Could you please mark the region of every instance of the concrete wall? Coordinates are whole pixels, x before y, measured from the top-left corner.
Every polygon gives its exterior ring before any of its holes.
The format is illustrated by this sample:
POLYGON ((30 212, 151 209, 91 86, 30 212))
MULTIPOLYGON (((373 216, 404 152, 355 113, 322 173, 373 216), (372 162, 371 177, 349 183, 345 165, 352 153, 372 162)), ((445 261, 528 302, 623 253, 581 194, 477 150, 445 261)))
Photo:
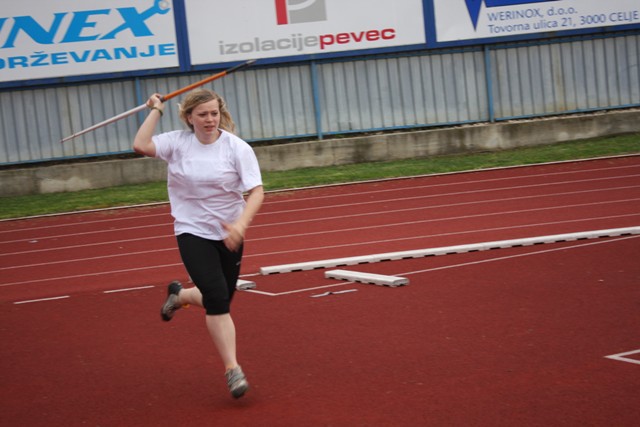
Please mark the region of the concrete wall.
MULTIPOLYGON (((523 121, 473 125, 413 132, 384 134, 369 136, 255 147, 262 171, 273 171, 377 161, 382 161, 496 150, 631 133, 640 133, 640 110, 625 110, 576 116, 558 117, 523 121)), ((73 191, 166 180, 166 168, 164 162, 147 158, 81 163, 74 163, 35 168, 0 170, 0 196, 6 196, 73 191)))

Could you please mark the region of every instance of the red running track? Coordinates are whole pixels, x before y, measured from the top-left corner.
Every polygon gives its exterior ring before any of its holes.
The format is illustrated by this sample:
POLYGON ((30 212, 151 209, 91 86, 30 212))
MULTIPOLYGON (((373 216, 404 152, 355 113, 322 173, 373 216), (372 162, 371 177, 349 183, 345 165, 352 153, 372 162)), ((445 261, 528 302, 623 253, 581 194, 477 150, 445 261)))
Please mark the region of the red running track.
POLYGON ((0 222, 0 301, 2 305, 3 425, 480 425, 634 425, 640 415, 636 394, 640 383, 640 289, 640 236, 627 236, 352 266, 344 269, 407 276, 410 286, 390 288, 326 280, 322 270, 259 276, 260 267, 333 258, 634 226, 640 225, 640 155, 618 158, 385 181, 269 194, 248 236, 242 277, 257 282, 257 292, 240 292, 234 306, 241 360, 253 388, 240 402, 228 397, 218 362, 197 308, 183 311, 169 324, 159 321, 158 311, 169 279, 187 280, 175 247, 168 205, 164 205, 0 222), (352 291, 317 297, 328 291, 352 291))

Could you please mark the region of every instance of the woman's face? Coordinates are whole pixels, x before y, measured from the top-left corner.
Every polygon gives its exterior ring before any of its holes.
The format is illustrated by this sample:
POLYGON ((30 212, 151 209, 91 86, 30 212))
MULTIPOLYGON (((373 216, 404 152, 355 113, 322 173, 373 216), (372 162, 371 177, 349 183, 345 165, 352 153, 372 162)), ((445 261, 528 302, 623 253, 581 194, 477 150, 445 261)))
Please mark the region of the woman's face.
POLYGON ((220 114, 218 100, 214 99, 205 103, 203 103, 195 107, 187 118, 189 122, 194 128, 194 132, 199 138, 203 137, 207 139, 218 136, 218 128, 220 121, 220 114))

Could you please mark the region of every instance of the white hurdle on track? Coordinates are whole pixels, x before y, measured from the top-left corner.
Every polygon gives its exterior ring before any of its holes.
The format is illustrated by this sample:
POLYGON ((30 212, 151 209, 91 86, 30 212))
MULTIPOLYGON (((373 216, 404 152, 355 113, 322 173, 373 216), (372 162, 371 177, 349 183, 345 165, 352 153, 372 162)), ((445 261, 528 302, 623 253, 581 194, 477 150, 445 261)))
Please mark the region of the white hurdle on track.
POLYGON ((246 290, 255 289, 256 287, 256 283, 252 281, 242 280, 244 279, 238 279, 236 283, 236 289, 239 290, 246 290))
POLYGON ((504 248, 527 246, 598 238, 624 236, 640 234, 640 226, 590 231, 517 239, 487 242, 463 245, 425 249, 367 255, 363 256, 349 257, 271 266, 260 267, 260 274, 265 275, 345 266, 351 265, 375 263, 385 261, 417 258, 450 254, 455 254, 504 248))
POLYGON ((395 287, 409 284, 409 280, 403 277, 377 274, 362 272, 342 270, 331 270, 326 272, 325 273, 325 278, 340 280, 345 280, 353 282, 357 282, 367 284, 374 284, 384 286, 395 287))

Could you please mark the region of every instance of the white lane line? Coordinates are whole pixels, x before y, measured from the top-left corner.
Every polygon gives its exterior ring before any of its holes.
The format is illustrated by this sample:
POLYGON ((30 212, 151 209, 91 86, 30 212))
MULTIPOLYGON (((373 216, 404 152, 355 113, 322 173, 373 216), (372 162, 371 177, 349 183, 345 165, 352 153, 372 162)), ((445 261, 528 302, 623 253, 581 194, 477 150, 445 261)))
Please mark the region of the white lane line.
POLYGON ((56 247, 14 252, 1 253, 0 257, 4 256, 36 253, 71 249, 82 248, 115 244, 146 241, 157 239, 165 239, 172 238, 175 242, 175 237, 171 234, 164 235, 152 236, 141 238, 127 239, 111 241, 104 241, 92 243, 56 247))
POLYGON ((268 296, 276 296, 277 294, 272 293, 264 291, 252 289, 247 290, 242 292, 253 293, 268 296))
MULTIPOLYGON (((627 217, 640 216, 640 212, 637 213, 587 218, 549 222, 525 224, 510 226, 458 231, 452 232, 423 235, 413 235, 410 237, 402 237, 391 239, 360 243, 354 243, 346 245, 337 245, 331 247, 337 247, 386 243, 394 241, 423 239, 456 235, 481 233, 491 231, 500 231, 512 229, 522 229, 543 226, 610 219, 615 219, 627 217)), ((92 257, 68 259, 48 262, 18 265, 14 265, 5 267, 0 267, 0 271, 62 264, 69 263, 76 263, 108 258, 127 257, 134 255, 140 255, 168 251, 176 251, 177 247, 153 249, 146 251, 130 252, 92 257)), ((272 252, 261 254, 246 254, 245 257, 252 257, 278 254, 282 252, 272 252)), ((273 238, 282 239, 287 239, 298 235, 284 235, 273 238)), ((266 238, 249 239, 248 242, 267 239, 266 238)), ((306 248, 302 250, 325 249, 326 248, 306 248)), ((297 252, 298 250, 293 249, 284 252, 297 252)), ((261 275, 258 273, 253 273, 246 276, 261 275)), ((349 229, 344 229, 341 231, 352 231, 349 229)), ((408 223, 398 223, 398 225, 403 225, 408 223)))
POLYGON ((19 301, 12 303, 16 305, 25 304, 39 302, 50 301, 64 299, 70 298, 70 296, 66 295, 64 296, 53 297, 47 298, 37 299, 31 300, 19 301))
POLYGON ((168 264, 125 269, 106 271, 104 272, 88 273, 66 276, 42 278, 40 279, 17 282, 6 283, 0 284, 0 288, 5 287, 33 283, 38 283, 48 281, 61 280, 65 280, 77 278, 90 277, 99 276, 109 274, 124 273, 153 269, 173 267, 182 266, 182 263, 176 263, 172 264, 168 264))
MULTIPOLYGON (((465 215, 452 217, 436 218, 415 222, 387 223, 387 227, 412 223, 437 222, 509 214, 526 213, 551 210, 583 207, 617 203, 627 203, 640 200, 640 198, 635 199, 628 199, 578 204, 546 207, 541 208, 517 210, 502 212, 494 212, 470 215, 465 215)), ((129 242, 137 242, 154 239, 174 237, 171 235, 164 235, 132 239, 92 243, 87 244, 57 247, 14 252, 5 252, 0 254, 0 257, 5 256, 71 249, 129 242)), ((296 222, 307 222, 324 221, 352 217, 361 217, 371 215, 389 214, 410 211, 450 207, 453 205, 441 205, 439 206, 432 206, 406 209, 390 210, 383 212, 378 212, 349 215, 345 215, 337 217, 329 217, 307 220, 269 224, 268 226, 279 226, 289 224, 296 222)), ((307 235, 308 234, 291 234, 289 235, 283 235, 248 239, 248 241, 271 240, 307 235)), ((359 228, 353 228, 351 229, 345 229, 322 231, 317 232, 316 234, 351 231, 359 228)), ((266 225, 255 225, 254 228, 263 227, 266 225)), ((575 221, 583 221, 581 218, 575 221)))
POLYGON ((108 255, 104 255, 92 257, 70 259, 55 261, 14 266, 2 267, 1 266, 0 271, 5 270, 46 266, 69 263, 74 263, 91 261, 109 259, 107 258, 126 257, 151 253, 156 253, 168 251, 176 251, 178 248, 173 247, 171 248, 163 248, 144 251, 131 252, 108 255))
MULTIPOLYGON (((45 302, 71 298, 68 294, 63 296, 53 297, 21 301, 13 302, 13 304, 18 305, 39 302, 45 302)), ((139 287, 118 289, 104 291, 101 293, 108 294, 115 293, 132 291, 153 288, 156 286, 151 285, 139 287)))
MULTIPOLYGON (((266 215, 285 214, 296 212, 303 212, 307 213, 311 210, 333 209, 347 207, 362 206, 374 204, 400 202, 450 196, 509 190, 515 190, 527 188, 552 185, 571 184, 578 182, 611 179, 627 179, 631 177, 640 176, 640 174, 616 177, 600 178, 589 180, 573 181, 510 187, 485 189, 450 193, 414 196, 391 199, 380 199, 363 202, 320 206, 260 213, 260 217, 264 218, 266 215)), ((538 194, 534 195, 484 200, 480 200, 451 204, 428 206, 429 209, 444 207, 461 206, 474 204, 521 200, 528 199, 598 192, 639 188, 638 184, 626 186, 566 192, 538 194)), ((169 223, 117 228, 112 228, 76 233, 61 234, 50 236, 33 236, 29 238, 1 241, 0 244, 9 244, 33 241, 42 241, 77 236, 82 236, 98 234, 158 227, 170 227, 169 223)), ((274 224, 255 224, 253 228, 272 226, 274 224)), ((325 221, 329 218, 324 217, 319 220, 325 221)), ((389 213, 388 212, 376 212, 378 213, 389 213)))
POLYGON ((70 237, 91 235, 109 233, 113 233, 123 231, 135 230, 162 227, 169 227, 172 225, 167 223, 168 224, 162 224, 140 225, 130 227, 95 230, 87 232, 77 233, 62 234, 50 236, 33 237, 24 239, 10 240, 0 242, 0 244, 9 244, 22 242, 39 241, 54 239, 66 238, 70 237))
MULTIPOLYGON (((412 225, 472 218, 477 217, 487 217, 499 215, 510 215, 514 214, 536 212, 560 209, 564 209, 589 206, 596 206, 615 203, 628 203, 634 201, 640 201, 640 197, 635 199, 628 199, 584 204, 566 205, 520 210, 494 212, 453 217, 439 218, 432 218, 420 220, 397 222, 357 227, 316 231, 277 236, 259 237, 251 239, 252 242, 259 241, 285 238, 304 237, 314 235, 349 232, 372 229, 378 230, 382 228, 401 227, 408 225, 412 225)), ((333 218, 326 218, 321 221, 326 221, 333 218)), ((361 217, 369 214, 357 215, 361 217)), ((433 207, 425 208, 419 209, 428 209, 433 207)), ((636 215, 636 213, 630 215, 636 215)))
POLYGON ((118 293, 122 292, 126 292, 139 290, 146 289, 154 288, 156 286, 150 285, 149 286, 145 286, 129 288, 116 289, 103 291, 104 294, 118 293))
MULTIPOLYGON (((351 208, 355 205, 360 206, 385 203, 397 202, 401 202, 409 200, 417 200, 474 194, 501 191, 509 191, 526 189, 536 187, 579 183, 587 181, 596 181, 608 179, 626 179, 640 175, 635 175, 612 177, 587 180, 560 182, 522 186, 481 189, 458 192, 444 193, 385 199, 378 199, 364 202, 327 205, 307 207, 296 209, 290 209, 278 211, 273 211, 261 213, 262 218, 267 215, 282 214, 286 214, 296 212, 302 212, 306 213, 312 210, 317 210, 342 208, 346 207, 351 208)), ((607 191, 615 189, 620 189, 639 188, 638 184, 629 186, 604 188, 556 193, 548 193, 529 196, 501 199, 499 200, 515 200, 539 197, 550 197, 560 195, 568 195, 592 192, 607 191)), ((480 203, 478 201, 465 203, 480 203)))
MULTIPOLYGON (((640 186, 624 186, 604 189, 588 190, 577 192, 551 193, 541 195, 523 196, 507 198, 477 200, 464 202, 435 205, 420 206, 411 208, 378 210, 371 212, 366 212, 332 216, 323 216, 315 218, 309 218, 265 224, 255 224, 252 228, 278 227, 286 225, 314 222, 324 222, 330 220, 369 216, 377 216, 416 211, 447 208, 494 203, 500 203, 537 198, 563 196, 568 196, 581 193, 588 193, 626 189, 632 188, 633 189, 640 188, 640 186)), ((579 207, 583 205, 618 203, 625 203, 640 200, 639 198, 626 198, 623 199, 592 202, 576 205, 565 205, 542 208, 540 209, 558 209, 566 207, 579 207)), ((352 208, 356 207, 361 204, 352 204, 352 208)), ((441 218, 440 220, 445 220, 450 218, 441 218)), ((536 209, 531 209, 526 212, 536 209)))
MULTIPOLYGON (((53 228, 72 227, 76 227, 80 225, 98 224, 122 221, 131 220, 139 220, 143 218, 147 220, 150 218, 162 216, 163 217, 168 217, 169 221, 162 223, 170 225, 172 224, 170 211, 163 213, 159 213, 129 216, 97 220, 93 220, 76 222, 59 224, 50 224, 43 226, 37 226, 4 230, 0 230, 0 234, 9 233, 43 230, 49 230, 53 228)), ((94 211, 85 211, 76 213, 79 214, 91 213, 94 211)), ((136 208, 139 206, 123 207, 122 209, 132 208, 136 208)), ((63 214, 50 214, 54 217, 58 215, 62 216, 63 214)), ((115 208, 106 208, 106 210, 113 209, 117 209, 115 208)), ((163 203, 168 204, 168 201, 163 203)), ((26 221, 29 218, 25 218, 26 221)))
MULTIPOLYGON (((351 197, 359 195, 377 194, 410 190, 429 189, 441 187, 459 186, 473 184, 481 184, 502 181, 511 181, 521 179, 527 179, 572 174, 597 172, 620 169, 639 168, 640 165, 627 165, 608 168, 589 169, 572 171, 556 172, 545 174, 536 174, 484 179, 479 180, 461 181, 442 183, 398 187, 389 189, 381 189, 365 191, 347 192, 336 194, 324 195, 281 200, 265 201, 264 205, 272 204, 291 203, 302 201, 309 201, 342 197, 351 197)), ((434 175, 421 175, 419 176, 392 178, 381 180, 365 181, 350 183, 346 183, 356 185, 383 182, 388 182, 404 180, 423 179, 434 177, 434 175)), ((336 184, 336 185, 313 187, 309 189, 323 188, 335 186, 343 186, 346 184, 336 184)), ((442 176, 450 174, 435 174, 435 176, 442 176)), ((280 190, 279 192, 294 191, 292 190, 280 190)), ((487 170, 476 170, 475 172, 482 172, 487 170)), ((306 188, 296 189, 299 190, 306 190, 306 188)))

